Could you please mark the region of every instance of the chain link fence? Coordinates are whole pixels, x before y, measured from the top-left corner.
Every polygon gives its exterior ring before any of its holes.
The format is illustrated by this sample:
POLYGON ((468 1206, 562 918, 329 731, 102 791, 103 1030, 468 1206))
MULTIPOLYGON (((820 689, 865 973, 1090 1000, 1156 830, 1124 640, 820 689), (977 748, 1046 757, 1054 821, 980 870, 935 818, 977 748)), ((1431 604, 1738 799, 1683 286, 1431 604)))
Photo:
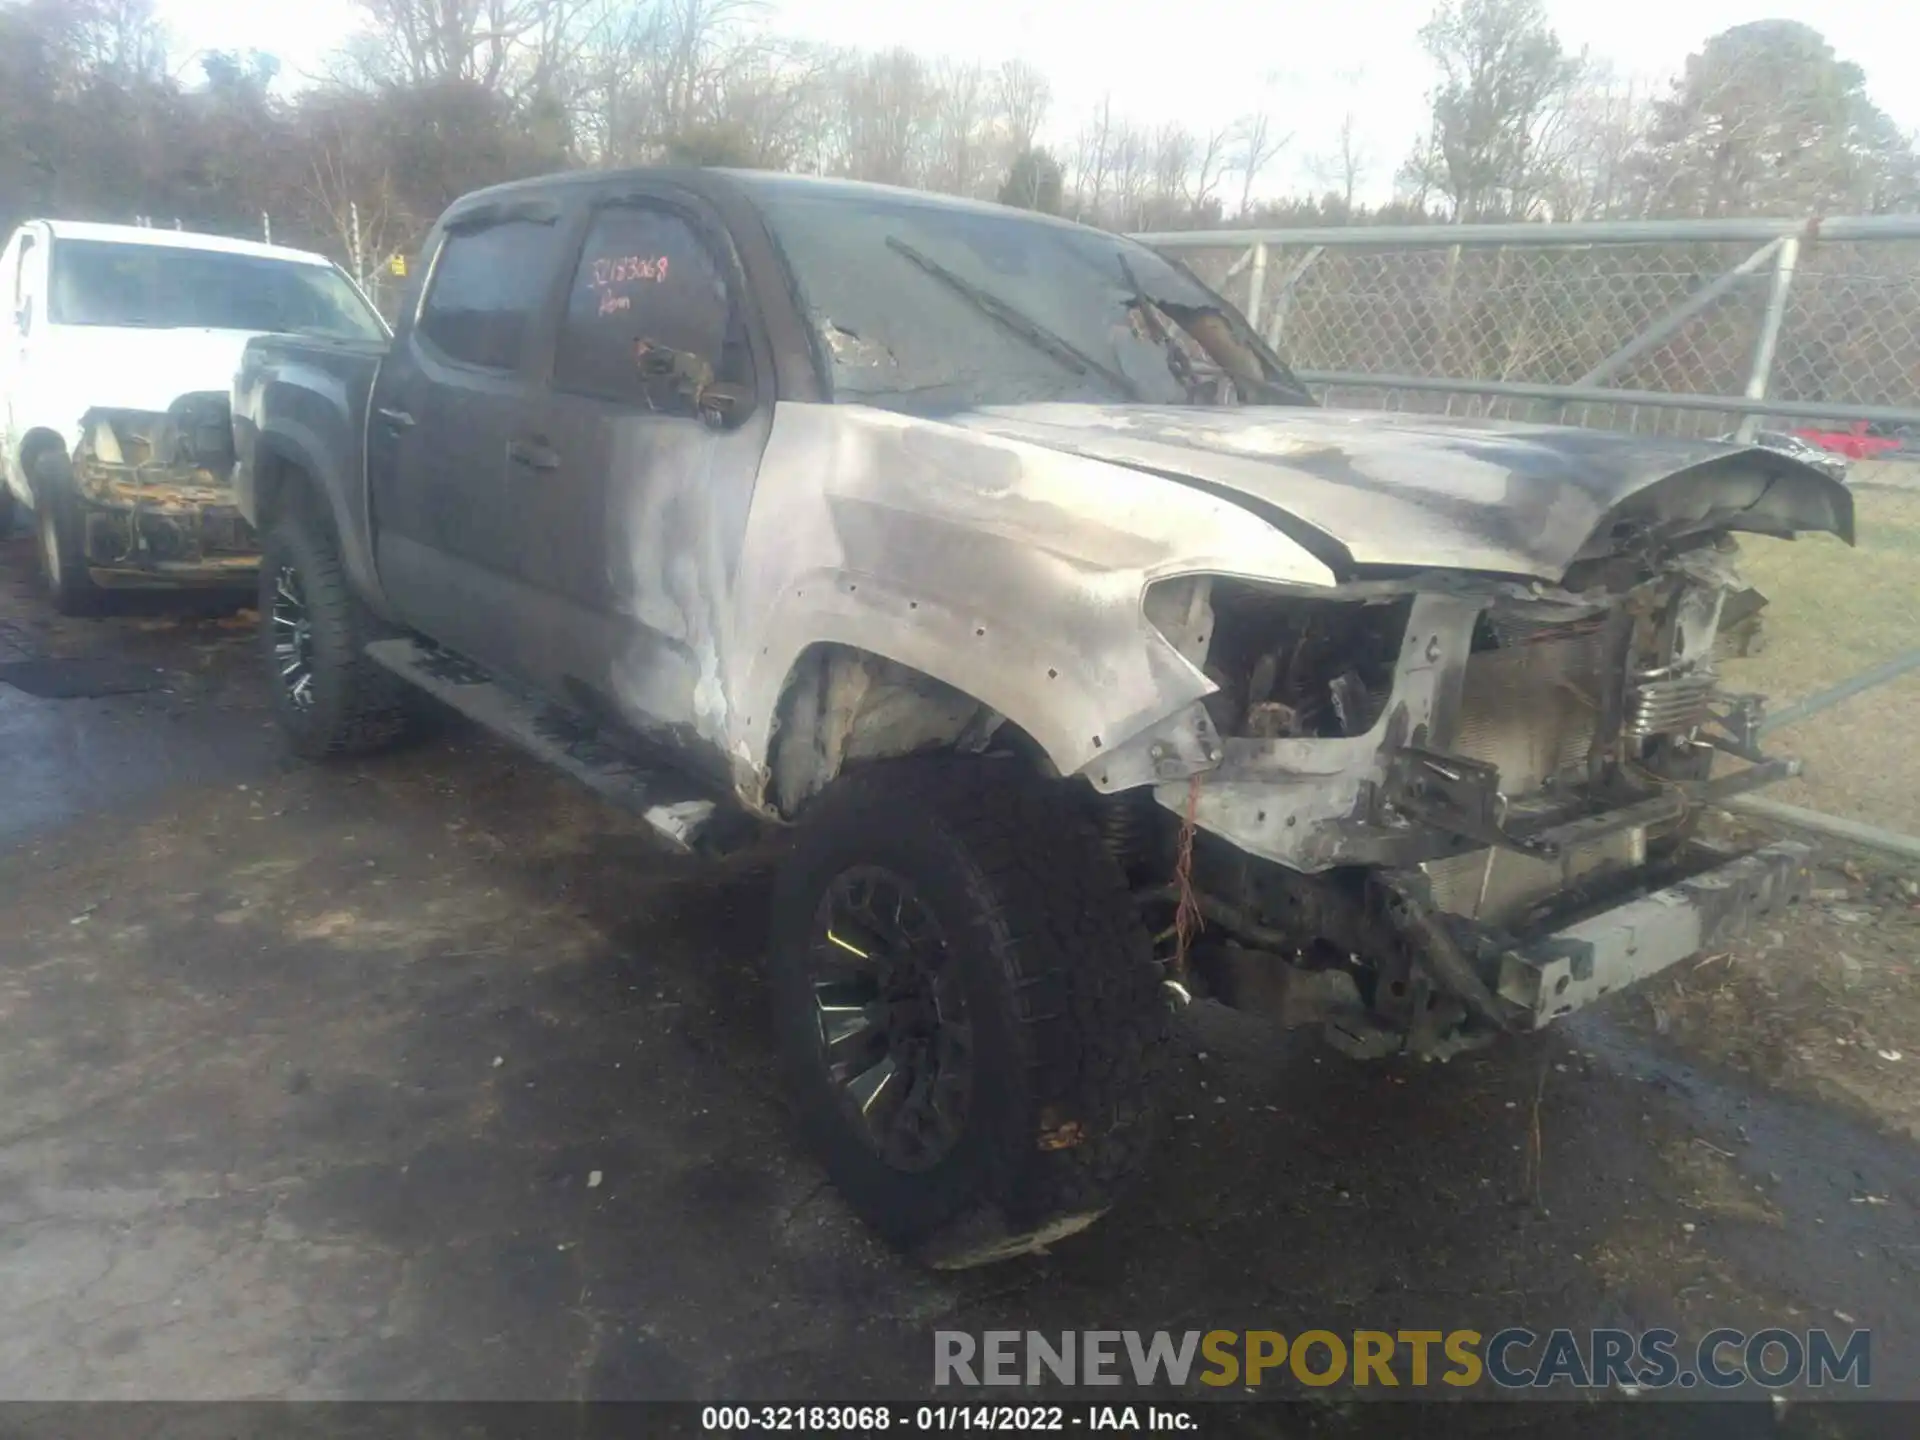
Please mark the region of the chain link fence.
POLYGON ((1257 320, 1297 370, 1325 390, 1331 403, 1511 419, 1549 420, 1625 431, 1703 436, 1726 433, 1751 413, 1774 427, 1820 420, 1882 427, 1920 450, 1920 216, 1825 221, 1637 222, 1162 234, 1142 237, 1186 262, 1257 320))
POLYGON ((1920 216, 1813 221, 1635 222, 1161 234, 1141 237, 1184 262, 1243 308, 1328 405, 1584 426, 1685 438, 1801 436, 1849 458, 1860 539, 1854 551, 1824 536, 1793 543, 1754 538, 1743 544, 1749 576, 1771 600, 1762 648, 1722 663, 1729 687, 1768 693, 1779 718, 1768 744, 1805 761, 1806 776, 1768 795, 1899 836, 1920 837, 1920 753, 1904 739, 1920 698, 1920 216))

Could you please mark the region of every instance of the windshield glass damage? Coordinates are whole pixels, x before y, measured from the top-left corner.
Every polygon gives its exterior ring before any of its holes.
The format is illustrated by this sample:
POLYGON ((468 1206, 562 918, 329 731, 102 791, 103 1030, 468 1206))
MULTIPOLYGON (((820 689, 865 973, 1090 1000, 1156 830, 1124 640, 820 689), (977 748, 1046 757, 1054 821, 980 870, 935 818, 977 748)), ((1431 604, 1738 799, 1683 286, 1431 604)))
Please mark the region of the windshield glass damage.
POLYGON ((1131 402, 1167 405, 1255 403, 1312 404, 1311 398, 1239 315, 1190 275, 1131 240, 1023 214, 924 201, 906 196, 770 182, 761 187, 761 202, 794 275, 839 400, 924 412, 1034 402, 1131 402))
POLYGON ((208 328, 377 341, 384 338, 383 326, 343 274, 329 266, 185 247, 62 239, 54 246, 50 295, 50 319, 63 325, 144 328, 208 328))

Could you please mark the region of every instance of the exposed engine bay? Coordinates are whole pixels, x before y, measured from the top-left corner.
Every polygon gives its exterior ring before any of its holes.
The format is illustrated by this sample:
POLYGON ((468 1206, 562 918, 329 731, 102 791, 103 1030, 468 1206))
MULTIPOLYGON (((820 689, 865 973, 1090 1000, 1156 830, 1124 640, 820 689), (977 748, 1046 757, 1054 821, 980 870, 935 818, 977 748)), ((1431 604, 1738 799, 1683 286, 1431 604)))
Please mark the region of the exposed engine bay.
POLYGON ((234 455, 228 396, 217 392, 184 394, 164 412, 99 408, 82 418, 83 437, 72 458, 72 472, 83 522, 84 552, 95 581, 110 585, 231 585, 244 583, 258 566, 255 534, 236 508, 230 484, 234 455))
POLYGON ((1534 1027, 1678 958, 1799 892, 1804 855, 1794 845, 1740 858, 1694 843, 1702 807, 1798 770, 1758 750, 1761 697, 1723 693, 1716 665, 1721 615, 1730 595, 1752 610, 1731 536, 1698 536, 1682 547, 1576 564, 1563 586, 1435 573, 1361 581, 1315 596, 1223 578, 1185 577, 1149 592, 1148 616, 1218 688, 1202 702, 1221 762, 1189 779, 1100 799, 1103 831, 1146 900, 1176 985, 1298 1024, 1319 1023, 1349 1052, 1447 1055, 1509 1029, 1534 1027))

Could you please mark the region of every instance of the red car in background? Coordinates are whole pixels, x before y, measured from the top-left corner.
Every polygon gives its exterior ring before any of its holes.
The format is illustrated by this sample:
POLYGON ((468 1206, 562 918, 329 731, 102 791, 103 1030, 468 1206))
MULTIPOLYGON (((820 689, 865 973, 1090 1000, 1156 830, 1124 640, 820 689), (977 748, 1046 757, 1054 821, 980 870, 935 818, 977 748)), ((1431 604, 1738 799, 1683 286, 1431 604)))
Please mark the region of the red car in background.
POLYGON ((1852 460, 1871 460, 1878 459, 1903 448, 1904 443, 1901 437, 1875 433, 1869 421, 1857 421, 1845 429, 1825 429, 1811 426, 1795 429, 1792 434, 1823 449, 1846 456, 1852 460))

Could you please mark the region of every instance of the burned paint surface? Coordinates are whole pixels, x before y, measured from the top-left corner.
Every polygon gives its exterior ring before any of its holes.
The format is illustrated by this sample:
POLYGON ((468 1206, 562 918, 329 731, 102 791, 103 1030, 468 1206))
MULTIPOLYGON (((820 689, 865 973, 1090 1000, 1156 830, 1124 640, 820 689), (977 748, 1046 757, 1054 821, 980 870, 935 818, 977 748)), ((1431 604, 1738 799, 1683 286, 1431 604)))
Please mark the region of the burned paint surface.
POLYGON ((212 392, 181 397, 167 412, 99 408, 88 412, 82 422, 82 439, 71 460, 72 481, 82 519, 85 555, 96 582, 111 585, 242 585, 259 567, 254 533, 235 505, 230 479, 232 446, 226 398, 212 392))
POLYGON ((1218 572, 1317 590, 1333 582, 1326 567, 1276 530, 1253 523, 1231 502, 1139 473, 927 420, 859 407, 781 404, 768 441, 741 554, 727 676, 731 752, 754 767, 765 765, 781 693, 802 654, 822 642, 863 650, 927 674, 990 707, 1030 734, 1062 774, 1088 770, 1134 736, 1206 695, 1213 685, 1144 615, 1142 596, 1154 580, 1218 572))
MULTIPOLYGON (((785 812, 816 784, 779 778, 781 716, 811 657, 827 650, 869 655, 900 669, 861 678, 860 692, 918 673, 929 724, 899 732, 951 740, 972 723, 949 703, 956 693, 1030 735, 1061 774, 1082 773, 1100 790, 1160 782, 1165 799, 1191 773, 1212 772, 1199 818, 1255 852, 1311 869, 1350 858, 1367 789, 1384 778, 1382 755, 1420 730, 1444 730, 1478 615, 1508 591, 1577 613, 1598 603, 1551 587, 1475 579, 1460 568, 1560 575, 1620 522, 1640 533, 1732 527, 1851 530, 1847 492, 1811 470, 1760 470, 1726 447, 1631 442, 1538 428, 1506 432, 1397 427, 1264 411, 1181 412, 1182 446, 1165 439, 1172 417, 1100 407, 1034 407, 930 419, 863 407, 782 403, 732 433, 642 417, 606 421, 602 440, 611 474, 606 543, 618 634, 607 688, 630 721, 720 757, 749 805, 785 812), (1436 571, 1387 583, 1417 596, 1419 644, 1397 666, 1393 700, 1366 733, 1336 740, 1235 738, 1222 745, 1197 703, 1218 688, 1205 672, 1209 610, 1160 614, 1147 601, 1157 581, 1224 575, 1311 597, 1372 593, 1335 573, 1341 558, 1436 571), (1110 440, 1158 425, 1160 438, 1121 459, 1110 440), (1266 471, 1269 495, 1249 504, 1242 465, 1266 471)), ((818 755, 862 754, 859 714, 829 705, 806 723, 843 729, 819 736, 818 755)), ((556 637, 554 664, 580 675, 593 665, 586 637, 556 637)), ((806 704, 849 693, 844 678, 820 681, 806 704)))
POLYGON ((1611 549, 1613 525, 1665 539, 1719 528, 1774 534, 1825 530, 1852 542, 1852 495, 1832 477, 1777 451, 1564 428, 1363 412, 1054 405, 999 407, 956 418, 966 427, 1136 468, 1233 496, 1273 522, 1306 528, 1308 545, 1342 571, 1374 566, 1451 568, 1560 580, 1573 562, 1594 549, 1611 549))

